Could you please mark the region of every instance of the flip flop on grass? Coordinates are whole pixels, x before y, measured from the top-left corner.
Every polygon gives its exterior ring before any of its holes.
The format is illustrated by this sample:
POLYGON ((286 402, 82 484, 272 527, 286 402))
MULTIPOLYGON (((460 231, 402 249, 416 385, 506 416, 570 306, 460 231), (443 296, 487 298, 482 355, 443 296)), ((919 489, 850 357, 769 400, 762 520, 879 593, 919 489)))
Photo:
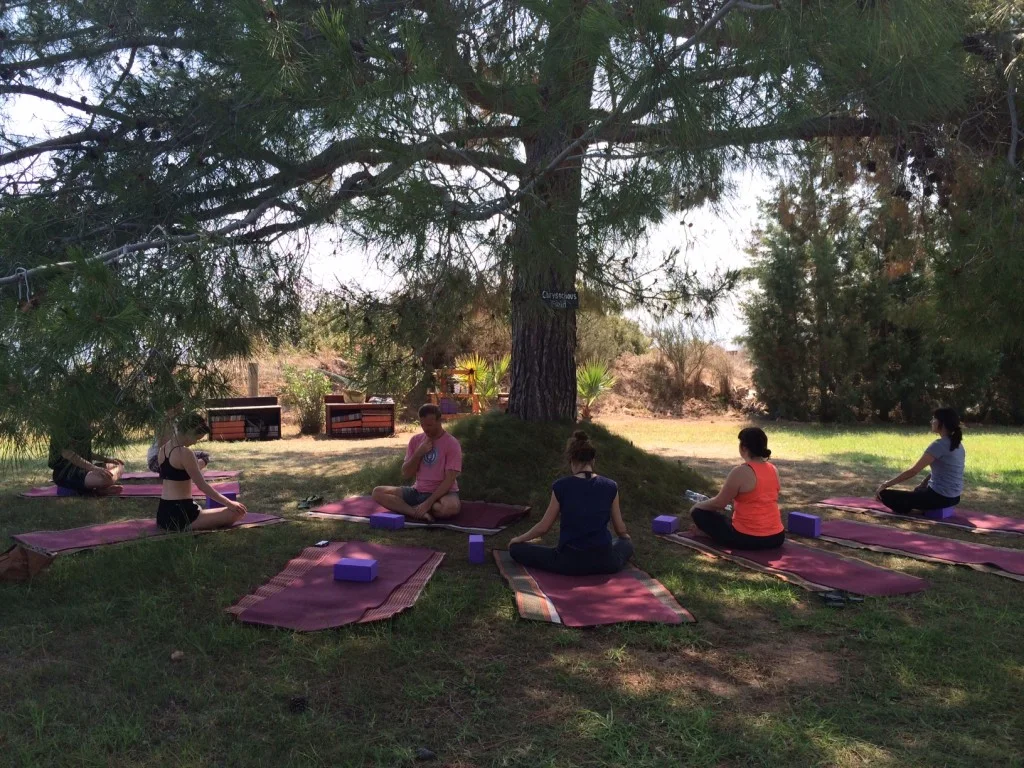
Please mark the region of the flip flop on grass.
POLYGON ((323 502, 323 497, 318 495, 310 495, 298 501, 297 506, 298 509, 309 509, 323 502))

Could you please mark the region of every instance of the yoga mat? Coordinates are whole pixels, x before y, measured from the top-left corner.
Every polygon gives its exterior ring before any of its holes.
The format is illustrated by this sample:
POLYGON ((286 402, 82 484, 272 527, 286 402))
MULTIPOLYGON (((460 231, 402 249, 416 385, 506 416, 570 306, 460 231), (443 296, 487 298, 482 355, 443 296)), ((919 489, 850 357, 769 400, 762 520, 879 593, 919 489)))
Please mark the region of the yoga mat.
POLYGON ((227 610, 244 623, 278 627, 302 631, 313 631, 389 618, 412 606, 444 557, 444 553, 421 547, 398 547, 356 541, 331 543, 324 547, 309 547, 289 563, 281 573, 227 610), (378 561, 377 578, 371 582, 334 581, 333 566, 339 559, 346 558, 372 558, 378 561))
MULTIPOLYGON (((414 527, 443 528, 470 533, 493 534, 528 515, 530 507, 477 501, 462 501, 460 511, 455 517, 429 524, 406 518, 405 527, 414 527)), ((339 519, 351 522, 368 523, 371 514, 387 511, 367 496, 355 496, 320 506, 309 511, 306 516, 328 519, 339 519)))
MULTIPOLYGON (((117 494, 101 494, 83 493, 77 495, 89 498, 119 497, 148 498, 160 498, 162 491, 162 484, 125 484, 121 492, 117 494)), ((58 496, 56 484, 31 489, 21 494, 22 497, 31 498, 38 498, 43 497, 50 498, 58 496)), ((229 482, 225 483, 211 483, 211 487, 222 493, 231 493, 240 494, 240 487, 238 482, 229 482)), ((192 497, 204 497, 205 493, 193 484, 192 489, 192 497)), ((64 498, 74 498, 77 496, 70 496, 64 498)))
MULTIPOLYGON (((203 471, 204 478, 208 480, 217 479, 229 479, 238 477, 241 473, 240 471, 230 470, 210 470, 208 469, 203 471)), ((159 479, 158 473, 146 471, 144 472, 131 472, 122 474, 121 481, 135 480, 154 480, 159 479)))
POLYGON ((1024 550, 1003 548, 952 539, 889 527, 843 520, 821 520, 821 538, 841 545, 907 556, 918 559, 949 564, 962 565, 1024 582, 1024 550))
POLYGON ((667 535, 662 538, 711 555, 724 558, 743 566, 767 573, 812 591, 841 590, 867 596, 888 596, 922 591, 929 586, 926 580, 870 564, 858 559, 846 557, 821 549, 806 546, 787 540, 780 549, 748 551, 722 547, 704 535, 686 532, 667 535))
MULTIPOLYGON (((180 534, 160 528, 153 519, 131 519, 57 531, 41 531, 12 535, 17 543, 38 553, 54 556, 109 545, 145 539, 161 538, 180 534)), ((286 522, 283 518, 271 515, 248 513, 243 519, 235 523, 232 528, 252 527, 286 522)), ((229 529, 221 528, 208 531, 187 532, 193 535, 229 529)))
POLYGON ((662 584, 641 570, 629 566, 615 575, 567 576, 525 567, 513 560, 508 551, 493 552, 500 571, 515 593, 520 617, 574 627, 594 626, 628 622, 675 624, 695 622, 694 617, 680 605, 662 584))
POLYGON ((951 526, 979 533, 1003 533, 1024 535, 1024 518, 1015 518, 956 508, 953 517, 941 520, 934 520, 924 517, 923 513, 903 514, 896 513, 875 499, 859 497, 835 497, 820 501, 818 506, 845 508, 881 516, 915 520, 923 522, 951 526))

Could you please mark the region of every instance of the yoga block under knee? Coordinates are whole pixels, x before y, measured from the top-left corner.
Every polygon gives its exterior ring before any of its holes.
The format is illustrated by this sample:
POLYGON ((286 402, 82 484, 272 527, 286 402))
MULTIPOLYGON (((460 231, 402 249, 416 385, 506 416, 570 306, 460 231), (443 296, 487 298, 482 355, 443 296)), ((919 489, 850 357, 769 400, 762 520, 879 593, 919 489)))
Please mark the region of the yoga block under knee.
POLYGON ((369 518, 371 528, 390 529, 400 529, 404 527, 405 517, 400 514, 382 512, 371 514, 369 518))
MULTIPOLYGON (((206 508, 209 509, 217 508, 223 506, 222 504, 211 497, 206 497, 206 508)), ((222 495, 232 501, 237 501, 237 493, 232 491, 233 492, 223 492, 222 495)))
POLYGON ((484 539, 483 535, 477 534, 471 534, 469 537, 469 561, 475 563, 483 563, 485 559, 484 539))
POLYGON ((819 537, 821 534, 821 522, 820 517, 813 515, 800 512, 790 512, 788 518, 788 530, 792 533, 808 537, 819 537))
POLYGON ((948 507, 940 509, 924 511, 924 517, 933 520, 942 520, 952 518, 955 513, 955 507, 948 507))
POLYGON ((668 534, 676 532, 679 524, 678 517, 674 516, 664 515, 653 518, 652 525, 652 529, 655 534, 668 534))
POLYGON ((57 486, 57 495, 62 497, 67 496, 76 496, 81 495, 79 491, 75 489, 57 486))
POLYGON ((343 558, 334 564, 334 579, 341 581, 370 582, 377 577, 377 559, 343 558))

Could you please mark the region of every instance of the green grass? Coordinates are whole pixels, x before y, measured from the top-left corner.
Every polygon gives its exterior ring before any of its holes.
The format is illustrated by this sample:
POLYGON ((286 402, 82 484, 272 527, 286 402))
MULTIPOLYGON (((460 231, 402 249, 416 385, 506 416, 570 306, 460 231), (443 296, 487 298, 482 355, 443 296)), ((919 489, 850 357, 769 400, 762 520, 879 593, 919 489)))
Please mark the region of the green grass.
MULTIPOLYGON (((890 426, 831 425, 767 422, 757 424, 767 432, 774 459, 828 463, 859 474, 864 478, 864 492, 873 491, 879 482, 913 465, 935 437, 925 429, 890 426)), ((964 443, 967 453, 965 476, 966 494, 980 491, 981 501, 1000 498, 1019 504, 1024 492, 1024 462, 1020 454, 1024 441, 1024 430, 1017 428, 968 426, 965 431, 964 443)), ((610 419, 607 426, 633 440, 642 447, 660 449, 685 447, 686 451, 698 454, 710 448, 715 454, 734 455, 737 444, 737 432, 749 424, 735 421, 629 420, 610 419)))
MULTIPOLYGON (((682 511, 680 489, 710 485, 674 460, 653 457, 601 427, 592 427, 601 471, 620 481, 625 516, 635 538, 638 564, 661 580, 701 622, 683 627, 629 625, 582 631, 523 621, 495 567, 468 564, 464 535, 443 531, 374 532, 364 526, 299 519, 293 501, 316 491, 328 497, 364 491, 380 481, 394 482, 404 440, 361 442, 302 440, 213 446, 217 467, 242 467, 244 499, 252 509, 296 518, 290 525, 156 542, 61 558, 32 585, 0 585, 0 764, 20 766, 412 766, 417 746, 436 750, 440 764, 458 766, 1018 766, 1024 672, 1022 584, 982 573, 868 553, 865 559, 929 578, 933 588, 921 595, 881 600, 840 611, 823 608, 815 597, 780 581, 693 554, 648 534, 653 514, 682 511), (222 611, 282 568, 301 548, 322 538, 355 538, 432 546, 449 554, 415 607, 391 621, 309 635, 242 626, 222 611), (183 662, 169 661, 173 650, 185 651, 183 662)), ((544 505, 570 425, 525 425, 500 416, 457 424, 466 457, 463 495, 544 505)), ((21 500, 15 490, 44 479, 40 462, 30 462, 0 479, 0 534, 153 514, 155 501, 107 499, 21 500)), ((625 430, 637 445, 712 445, 718 425, 650 422, 657 428, 638 422, 625 430)), ((797 446, 813 460, 818 431, 771 427, 773 448, 796 459, 797 446)), ((897 461, 887 440, 863 441, 882 462, 897 461)), ((500 548, 529 522, 487 540, 500 548)), ((926 436, 908 435, 907 451, 926 443, 926 436)), ((722 428, 726 454, 737 425, 722 428)), ((841 441, 827 448, 838 456, 849 447, 841 441)), ((993 457, 1001 456, 999 437, 993 432, 993 457)), ((1008 433, 1001 444, 1008 453, 1015 441, 1008 433)), ((140 465, 143 445, 128 457, 140 465)))

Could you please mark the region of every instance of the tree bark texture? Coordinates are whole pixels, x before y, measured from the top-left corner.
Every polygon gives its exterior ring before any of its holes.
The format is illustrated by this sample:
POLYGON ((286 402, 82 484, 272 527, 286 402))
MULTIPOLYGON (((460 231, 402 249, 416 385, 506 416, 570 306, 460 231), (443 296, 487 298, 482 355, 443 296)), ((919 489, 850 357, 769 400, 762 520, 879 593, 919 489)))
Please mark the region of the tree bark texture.
POLYGON ((547 171, 520 204, 510 245, 512 273, 512 355, 509 412, 529 421, 576 420, 577 414, 576 360, 576 310, 552 308, 543 302, 543 291, 574 292, 578 265, 578 229, 582 192, 582 156, 585 146, 573 150, 553 170, 548 167, 585 132, 596 67, 596 57, 582 48, 578 17, 585 5, 583 1, 574 4, 576 13, 552 30, 539 77, 544 106, 537 118, 529 123, 530 136, 525 140, 527 175, 519 181, 526 184, 535 173, 547 171))

